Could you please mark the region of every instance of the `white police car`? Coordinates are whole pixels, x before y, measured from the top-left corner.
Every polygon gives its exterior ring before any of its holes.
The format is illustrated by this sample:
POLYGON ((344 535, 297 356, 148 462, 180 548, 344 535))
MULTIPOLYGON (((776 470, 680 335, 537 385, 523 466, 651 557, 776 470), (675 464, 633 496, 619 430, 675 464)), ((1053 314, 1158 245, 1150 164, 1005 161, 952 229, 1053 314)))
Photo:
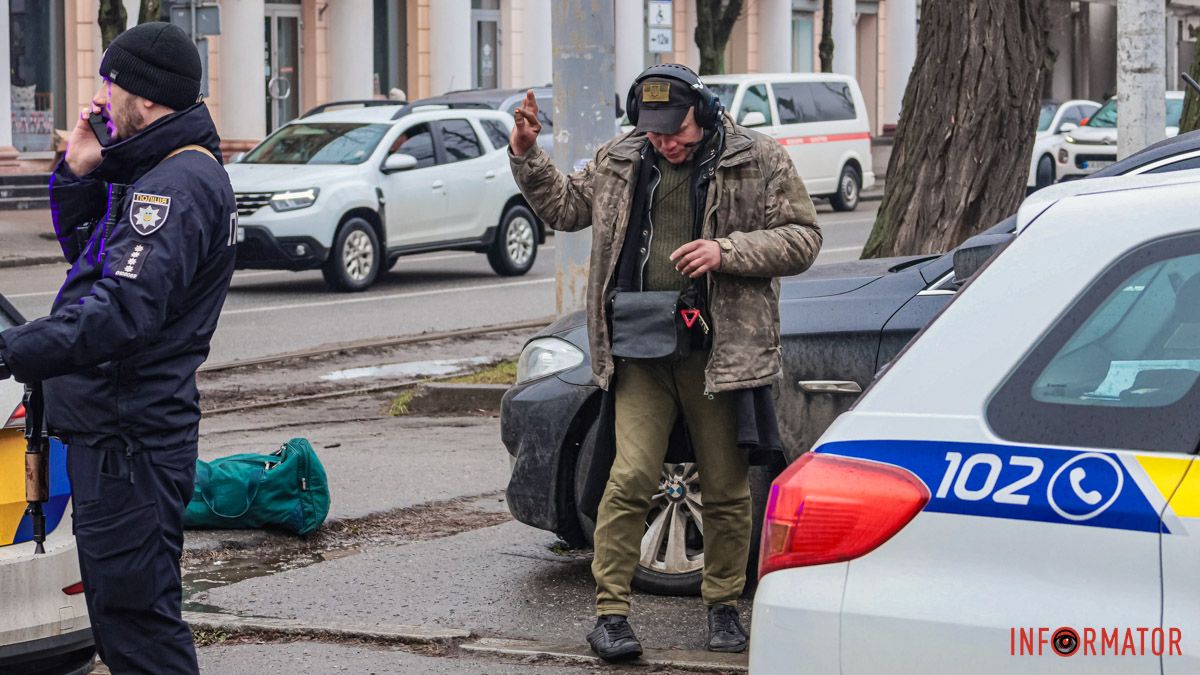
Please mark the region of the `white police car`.
POLYGON ((751 673, 1200 673, 1200 392, 1200 171, 1175 174, 1098 179, 1042 190, 1021 208, 1019 234, 823 436, 813 451, 792 464, 775 482, 767 509, 753 619, 750 663, 751 673))

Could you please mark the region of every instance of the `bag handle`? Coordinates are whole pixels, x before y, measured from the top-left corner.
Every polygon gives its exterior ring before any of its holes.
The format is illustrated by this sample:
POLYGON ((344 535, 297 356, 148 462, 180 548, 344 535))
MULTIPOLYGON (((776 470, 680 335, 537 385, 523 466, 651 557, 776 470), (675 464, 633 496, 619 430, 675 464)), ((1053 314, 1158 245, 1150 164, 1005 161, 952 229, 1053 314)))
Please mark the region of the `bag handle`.
POLYGON ((198 464, 195 481, 196 489, 204 503, 215 516, 227 519, 237 519, 245 515, 250 509, 255 499, 260 485, 265 477, 267 468, 261 469, 257 479, 249 482, 247 489, 246 507, 240 512, 233 515, 221 514, 213 504, 208 494, 210 467, 206 464, 198 464))

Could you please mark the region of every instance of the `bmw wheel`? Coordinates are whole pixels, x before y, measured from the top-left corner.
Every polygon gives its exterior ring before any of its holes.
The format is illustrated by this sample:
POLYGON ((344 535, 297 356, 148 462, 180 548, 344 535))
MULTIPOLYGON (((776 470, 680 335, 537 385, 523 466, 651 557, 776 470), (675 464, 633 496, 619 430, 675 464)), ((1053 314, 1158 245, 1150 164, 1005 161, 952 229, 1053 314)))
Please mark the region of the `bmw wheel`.
POLYGON ((646 592, 665 595, 693 595, 699 592, 704 564, 703 509, 700 481, 696 463, 664 464, 659 487, 653 498, 647 520, 647 528, 640 545, 640 556, 633 582, 635 586, 646 592))
POLYGON ((344 292, 355 292, 364 290, 372 284, 380 272, 384 262, 378 237, 372 225, 362 218, 354 217, 343 223, 336 236, 329 256, 322 268, 323 275, 326 282, 333 290, 344 292))
POLYGON ((830 199, 831 204, 836 211, 852 211, 856 209, 860 200, 861 178, 857 170, 851 165, 847 164, 842 168, 837 185, 837 192, 832 195, 830 199))
POLYGON ((502 276, 519 276, 528 272, 535 262, 538 245, 538 225, 535 217, 529 208, 518 204, 508 208, 502 216, 494 242, 487 255, 490 265, 496 273, 502 276))

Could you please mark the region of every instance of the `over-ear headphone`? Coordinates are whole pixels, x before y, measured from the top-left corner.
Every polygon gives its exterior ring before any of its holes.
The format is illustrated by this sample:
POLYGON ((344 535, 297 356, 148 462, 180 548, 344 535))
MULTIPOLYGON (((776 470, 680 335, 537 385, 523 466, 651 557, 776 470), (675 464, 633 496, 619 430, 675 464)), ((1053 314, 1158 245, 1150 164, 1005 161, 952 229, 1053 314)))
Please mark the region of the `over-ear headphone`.
POLYGON ((681 82, 695 92, 697 99, 694 113, 697 124, 705 129, 714 129, 719 125, 724 108, 719 98, 702 82, 697 74, 686 66, 679 64, 658 64, 643 71, 634 81, 627 95, 626 112, 630 122, 636 126, 639 112, 639 93, 642 82, 653 77, 671 79, 681 82))

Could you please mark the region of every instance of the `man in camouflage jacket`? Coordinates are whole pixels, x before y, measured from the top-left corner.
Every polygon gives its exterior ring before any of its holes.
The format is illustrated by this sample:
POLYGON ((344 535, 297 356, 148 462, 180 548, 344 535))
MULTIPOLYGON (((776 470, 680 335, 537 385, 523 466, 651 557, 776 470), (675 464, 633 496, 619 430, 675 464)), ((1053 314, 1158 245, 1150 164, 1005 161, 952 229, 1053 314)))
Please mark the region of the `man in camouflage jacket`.
POLYGON ((537 103, 530 91, 518 111, 510 143, 510 163, 517 184, 537 215, 551 228, 567 232, 592 227, 592 250, 586 310, 594 380, 614 393, 617 452, 597 517, 593 571, 597 584, 597 627, 587 636, 594 650, 609 661, 637 657, 642 649, 628 622, 630 586, 651 499, 659 484, 669 433, 680 413, 687 424, 703 478, 705 566, 702 594, 709 608, 710 650, 743 651, 748 640, 737 618, 736 601, 744 587, 751 526, 747 460, 735 441, 737 419, 732 392, 771 384, 781 372, 777 277, 798 274, 812 265, 822 242, 813 204, 786 151, 771 138, 736 125, 691 71, 674 64, 654 67, 637 79, 630 97, 635 130, 608 142, 584 168, 566 176, 537 145, 537 103), (673 364, 612 358, 609 304, 629 237, 635 237, 641 272, 636 290, 682 290, 689 280, 704 277, 712 347, 673 364), (646 181, 643 162, 655 162, 651 180, 646 181))

